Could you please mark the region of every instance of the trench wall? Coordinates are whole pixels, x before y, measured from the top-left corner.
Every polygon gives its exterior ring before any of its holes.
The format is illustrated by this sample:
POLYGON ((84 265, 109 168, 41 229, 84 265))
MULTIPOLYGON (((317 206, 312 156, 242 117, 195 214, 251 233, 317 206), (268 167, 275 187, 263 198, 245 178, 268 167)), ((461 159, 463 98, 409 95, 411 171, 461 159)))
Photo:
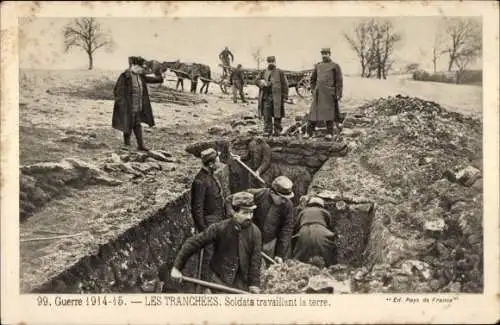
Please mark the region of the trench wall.
MULTIPOLYGON (((182 242, 190 235, 192 224, 190 213, 190 194, 188 190, 175 200, 170 202, 166 206, 124 233, 114 240, 101 246, 96 254, 82 258, 79 262, 69 268, 51 280, 32 291, 36 293, 86 293, 117 292, 126 293, 147 292, 151 290, 160 291, 162 288, 141 288, 146 280, 159 282, 158 275, 169 271, 182 242)), ((186 275, 193 276, 197 261, 194 256, 188 263, 185 270, 186 275)), ((168 282, 166 286, 175 291, 191 290, 168 282)))
MULTIPOLYGON (((192 221, 190 210, 190 192, 186 191, 176 199, 112 241, 101 246, 96 254, 85 257, 46 283, 31 291, 35 293, 93 293, 116 292, 127 293, 162 292, 161 281, 166 282, 164 288, 171 292, 193 292, 193 287, 188 284, 179 285, 169 281, 169 273, 177 253, 185 239, 191 235, 192 221)), ((275 176, 286 175, 295 183, 295 203, 306 193, 314 174, 329 157, 347 154, 345 145, 328 142, 309 143, 305 144, 299 140, 273 139, 268 142, 272 149, 272 164, 269 170, 263 177, 270 182, 275 176)), ((231 193, 248 187, 248 172, 235 162, 228 159, 229 146, 232 152, 244 155, 249 138, 238 138, 231 143, 227 141, 219 141, 208 143, 198 143, 186 149, 196 156, 207 147, 213 147, 222 152, 222 159, 229 169, 231 193)), ((193 256, 183 271, 185 275, 194 276, 197 263, 197 256, 193 256)))

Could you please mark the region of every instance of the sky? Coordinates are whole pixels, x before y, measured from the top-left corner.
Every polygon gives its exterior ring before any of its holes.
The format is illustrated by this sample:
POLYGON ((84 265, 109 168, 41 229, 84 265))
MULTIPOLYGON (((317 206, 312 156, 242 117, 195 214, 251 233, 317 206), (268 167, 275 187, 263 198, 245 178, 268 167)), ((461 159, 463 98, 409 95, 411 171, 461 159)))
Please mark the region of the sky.
MULTIPOLYGON (((109 30, 116 45, 114 51, 110 54, 101 49, 95 53, 94 67, 98 69, 120 70, 128 67, 128 56, 137 55, 160 61, 170 61, 179 59, 185 62, 196 62, 208 64, 214 69, 218 69, 218 54, 227 45, 235 56, 235 64, 241 63, 244 67, 257 68, 256 63, 252 56, 253 52, 260 48, 263 56, 276 55, 278 67, 289 70, 310 69, 314 63, 320 60, 319 50, 323 47, 331 47, 333 60, 340 64, 345 74, 359 74, 359 62, 343 36, 343 32, 352 32, 353 25, 361 19, 357 17, 240 18, 190 18, 97 18, 104 30, 109 30)), ((86 69, 88 64, 87 55, 82 51, 76 48, 64 54, 62 27, 71 20, 64 18, 32 18, 20 21, 20 68, 43 69, 86 69)), ((395 49, 394 57, 397 67, 416 62, 426 69, 432 69, 431 53, 435 34, 441 28, 439 16, 419 17, 389 17, 395 29, 402 35, 402 40, 395 49)), ((438 69, 444 69, 447 64, 447 57, 443 56, 438 65, 438 69)), ((480 59, 472 68, 482 67, 480 59)))

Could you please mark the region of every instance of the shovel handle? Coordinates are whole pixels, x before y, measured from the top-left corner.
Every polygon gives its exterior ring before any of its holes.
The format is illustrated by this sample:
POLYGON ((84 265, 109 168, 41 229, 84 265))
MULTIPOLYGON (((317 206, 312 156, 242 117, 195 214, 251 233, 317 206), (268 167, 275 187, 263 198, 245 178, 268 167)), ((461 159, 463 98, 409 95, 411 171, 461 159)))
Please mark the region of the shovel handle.
POLYGON ((269 262, 273 264, 277 264, 277 262, 269 256, 263 252, 259 253, 261 254, 261 256, 269 262))
POLYGON ((266 182, 254 171, 248 166, 238 158, 237 157, 239 156, 237 156, 232 153, 230 153, 232 158, 236 160, 239 164, 249 171, 251 175, 255 177, 258 180, 264 185, 267 186, 266 182))
POLYGON ((196 284, 209 288, 217 290, 226 291, 224 292, 239 294, 250 294, 250 292, 245 291, 226 286, 214 283, 193 278, 186 276, 182 276, 182 281, 190 282, 196 284))

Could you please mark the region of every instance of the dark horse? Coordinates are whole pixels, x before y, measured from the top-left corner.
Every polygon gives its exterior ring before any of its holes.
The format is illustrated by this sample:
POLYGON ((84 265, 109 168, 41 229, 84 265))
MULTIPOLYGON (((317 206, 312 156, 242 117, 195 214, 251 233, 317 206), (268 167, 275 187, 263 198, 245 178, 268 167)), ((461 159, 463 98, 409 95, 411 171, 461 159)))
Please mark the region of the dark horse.
POLYGON ((208 93, 208 88, 210 83, 211 77, 211 71, 209 66, 204 64, 194 63, 183 63, 178 60, 177 61, 167 62, 161 63, 161 72, 164 73, 168 70, 170 70, 175 73, 177 77, 177 81, 176 88, 177 90, 181 85, 181 90, 184 91, 183 79, 186 78, 191 81, 191 87, 190 91, 196 94, 198 81, 200 78, 202 82, 202 86, 200 89, 200 93, 208 93))

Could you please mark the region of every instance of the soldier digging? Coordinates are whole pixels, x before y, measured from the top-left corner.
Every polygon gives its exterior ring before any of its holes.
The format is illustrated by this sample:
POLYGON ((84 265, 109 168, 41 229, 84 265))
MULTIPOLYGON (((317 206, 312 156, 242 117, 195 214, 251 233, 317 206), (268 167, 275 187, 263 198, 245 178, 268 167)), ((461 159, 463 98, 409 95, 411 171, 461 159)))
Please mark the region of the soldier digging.
POLYGON ((307 129, 307 133, 304 138, 311 137, 318 121, 325 121, 327 129, 326 139, 332 139, 334 131, 334 121, 338 131, 340 132, 340 121, 339 102, 342 97, 343 85, 343 79, 341 69, 337 63, 333 62, 330 56, 331 53, 329 48, 321 48, 322 61, 315 65, 311 78, 311 84, 313 91, 313 100, 309 114, 309 121, 307 129))
POLYGON ((133 131, 137 140, 138 150, 145 151, 149 150, 144 144, 141 122, 148 124, 151 127, 155 125, 153 114, 147 87, 147 83, 163 83, 163 78, 160 71, 155 71, 155 76, 146 76, 145 69, 145 60, 140 57, 129 57, 129 69, 120 74, 114 88, 114 97, 115 99, 112 120, 112 127, 123 132, 124 144, 127 149, 130 145, 131 132, 133 131))
MULTIPOLYGON (((202 167, 194 179, 191 188, 191 212, 196 230, 200 233, 204 231, 211 225, 225 219, 225 203, 222 185, 214 173, 218 168, 218 152, 211 148, 201 152, 202 167)), ((203 251, 202 257, 201 276, 201 280, 210 280, 210 274, 209 263, 211 259, 213 251, 213 246, 207 246, 203 251)))
POLYGON ((335 240, 334 228, 335 224, 334 219, 324 207, 324 200, 318 197, 311 197, 307 203, 305 208, 301 211, 297 217, 294 230, 292 258, 305 263, 309 263, 310 259, 317 256, 321 257, 327 267, 336 263, 335 240))
POLYGON ((250 188, 245 191, 254 195, 254 199, 257 206, 254 212, 254 222, 262 233, 262 238, 263 246, 262 251, 270 257, 275 259, 279 263, 283 262, 290 254, 291 246, 291 240, 294 223, 294 207, 291 200, 295 194, 292 192, 293 184, 291 180, 285 176, 278 176, 272 183, 270 188, 250 188))
POLYGON ((281 120, 285 115, 285 102, 288 98, 288 82, 284 73, 276 67, 276 60, 274 56, 267 57, 268 67, 266 70, 260 71, 256 79, 256 84, 259 88, 258 105, 259 118, 262 116, 264 120, 264 135, 268 136, 272 135, 279 136, 282 130, 281 120))
POLYGON ((191 256, 204 247, 212 246, 216 248, 210 261, 210 267, 212 274, 210 281, 253 293, 260 293, 260 277, 262 261, 260 253, 262 245, 261 233, 256 225, 252 223, 253 212, 256 208, 252 194, 244 192, 238 192, 231 197, 232 213, 231 218, 212 224, 202 232, 186 240, 182 246, 175 260, 171 273, 171 278, 182 281, 182 269, 191 256))
MULTIPOLYGON (((268 175, 269 174, 265 174, 269 169, 271 162, 271 149, 269 145, 262 136, 255 136, 248 144, 247 154, 241 158, 243 161, 247 162, 247 164, 252 170, 266 182, 270 182, 268 175)), ((254 176, 249 173, 248 177, 249 187, 254 189, 263 185, 254 176)))

